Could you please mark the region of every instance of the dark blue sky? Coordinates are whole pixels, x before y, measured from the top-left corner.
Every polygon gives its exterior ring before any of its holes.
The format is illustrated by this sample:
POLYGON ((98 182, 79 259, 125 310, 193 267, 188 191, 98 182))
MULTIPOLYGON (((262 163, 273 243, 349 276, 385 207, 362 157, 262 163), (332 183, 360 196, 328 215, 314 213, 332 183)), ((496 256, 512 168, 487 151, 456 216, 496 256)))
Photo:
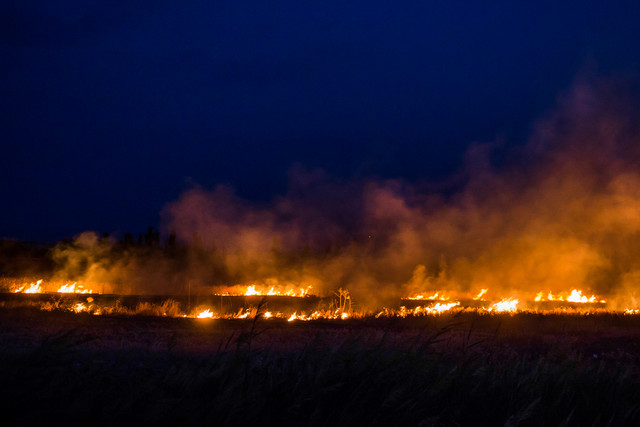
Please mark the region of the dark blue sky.
POLYGON ((161 208, 195 183, 210 189, 217 184, 231 184, 243 198, 267 200, 286 191, 288 172, 295 163, 324 170, 341 179, 374 177, 438 181, 458 170, 470 142, 500 140, 507 146, 524 142, 532 125, 580 75, 637 77, 640 72, 640 5, 636 2, 512 2, 417 1, 399 7, 390 2, 323 1, 311 6, 298 1, 181 2, 154 0, 103 2, 87 0, 47 1, 4 1, 0 7, 0 136, 2 143, 0 237, 47 240, 69 237, 84 230, 141 232, 149 225, 157 225, 161 208))

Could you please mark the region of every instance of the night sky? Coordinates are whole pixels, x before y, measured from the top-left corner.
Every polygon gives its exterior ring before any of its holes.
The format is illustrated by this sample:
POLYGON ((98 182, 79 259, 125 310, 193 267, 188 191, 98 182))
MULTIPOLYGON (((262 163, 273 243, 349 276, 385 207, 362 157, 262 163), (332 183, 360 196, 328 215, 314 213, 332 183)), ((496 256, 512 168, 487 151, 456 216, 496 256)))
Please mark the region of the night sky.
POLYGON ((340 180, 400 178, 409 182, 440 182, 460 171, 466 151, 473 142, 494 142, 505 149, 524 143, 535 124, 578 79, 611 78, 637 80, 640 75, 640 7, 639 2, 500 2, 418 1, 400 7, 390 2, 323 1, 310 5, 297 1, 172 2, 167 0, 102 2, 87 0, 45 1, 9 0, 0 5, 0 133, 2 152, 0 196, 0 238, 48 241, 71 237, 87 229, 118 234, 143 232, 150 225, 158 226, 163 207, 197 184, 207 189, 225 183, 246 199, 262 203, 286 192, 292 168, 320 169, 340 180))

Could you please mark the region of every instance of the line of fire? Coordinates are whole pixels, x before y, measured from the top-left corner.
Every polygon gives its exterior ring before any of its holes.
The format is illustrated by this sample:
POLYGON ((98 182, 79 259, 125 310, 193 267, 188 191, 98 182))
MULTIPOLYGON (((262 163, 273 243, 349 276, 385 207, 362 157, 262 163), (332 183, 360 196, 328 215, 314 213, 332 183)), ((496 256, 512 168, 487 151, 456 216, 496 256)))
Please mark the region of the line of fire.
POLYGON ((353 249, 330 248, 320 255, 306 248, 306 254, 284 254, 272 248, 267 255, 267 267, 241 264, 261 278, 249 281, 246 276, 235 274, 223 258, 235 256, 213 249, 205 249, 200 241, 191 246, 178 243, 173 232, 162 245, 158 234, 150 227, 146 235, 141 235, 136 243, 130 234, 120 241, 91 232, 84 233, 73 241, 62 242, 44 249, 14 242, 3 241, 3 276, 0 280, 0 304, 4 307, 29 306, 48 311, 56 310, 97 315, 126 315, 135 314, 206 319, 244 319, 248 318, 279 319, 290 321, 341 320, 360 318, 403 318, 464 312, 516 314, 522 312, 586 315, 602 313, 640 314, 640 309, 633 295, 609 295, 569 283, 552 287, 547 283, 537 288, 492 287, 485 281, 479 286, 459 287, 447 274, 441 260, 434 275, 430 273, 427 266, 419 264, 407 272, 405 281, 385 287, 363 287, 355 274, 353 289, 344 277, 337 285, 328 284, 322 274, 314 274, 330 267, 332 262, 348 257, 366 259, 371 256, 364 244, 359 247, 364 256, 353 249), (278 270, 283 272, 283 278, 268 274, 278 270), (35 272, 45 277, 27 277, 35 272), (309 268, 314 262, 322 268, 309 268))
POLYGON ((102 293, 105 284, 83 284, 41 280, 10 285, 1 296, 3 305, 32 305, 44 310, 63 310, 77 313, 86 312, 97 315, 141 313, 163 316, 205 318, 245 319, 261 315, 264 319, 275 318, 293 320, 339 319, 374 317, 401 317, 435 315, 446 312, 473 311, 484 313, 510 313, 525 312, 585 314, 612 311, 619 311, 627 315, 638 314, 638 309, 609 310, 605 298, 584 294, 582 290, 575 289, 565 292, 540 291, 526 299, 521 297, 493 297, 488 288, 481 289, 476 295, 463 295, 441 291, 406 296, 400 299, 395 306, 373 309, 359 309, 357 303, 353 301, 347 289, 338 289, 332 296, 319 296, 314 294, 311 286, 294 288, 234 285, 214 293, 182 296, 128 295, 102 293))

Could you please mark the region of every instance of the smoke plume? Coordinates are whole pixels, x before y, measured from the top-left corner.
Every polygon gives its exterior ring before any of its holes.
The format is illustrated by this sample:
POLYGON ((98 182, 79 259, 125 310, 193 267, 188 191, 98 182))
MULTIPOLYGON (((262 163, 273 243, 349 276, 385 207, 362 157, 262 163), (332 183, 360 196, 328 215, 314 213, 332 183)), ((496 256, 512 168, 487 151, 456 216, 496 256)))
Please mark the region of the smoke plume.
POLYGON ((166 228, 175 230, 180 242, 195 242, 214 252, 229 278, 239 282, 260 281, 272 277, 287 281, 313 283, 323 293, 345 286, 364 303, 383 301, 412 293, 439 289, 475 293, 484 287, 505 296, 542 291, 560 292, 578 288, 609 296, 635 294, 640 273, 640 169, 640 135, 628 108, 609 87, 594 88, 579 84, 559 101, 558 109, 538 123, 528 142, 510 152, 501 168, 491 167, 492 144, 473 144, 466 155, 466 186, 450 195, 420 192, 419 186, 398 180, 357 180, 341 183, 317 171, 307 172, 298 167, 291 173, 289 193, 261 206, 238 198, 230 188, 219 186, 210 191, 195 187, 167 206, 164 215, 166 228))
POLYGON ((209 288, 241 284, 312 286, 313 293, 327 295, 339 288, 347 288, 361 306, 377 305, 414 293, 442 290, 476 295, 484 287, 495 297, 524 296, 540 292, 564 292, 575 288, 627 302, 640 295, 640 136, 637 111, 609 84, 596 87, 579 84, 559 100, 557 108, 536 124, 528 141, 501 153, 501 167, 493 166, 497 144, 473 143, 467 152, 462 173, 464 184, 444 192, 425 191, 428 186, 396 179, 336 179, 321 171, 293 167, 288 192, 263 204, 241 199, 231 187, 192 188, 167 205, 162 213, 164 234, 175 233, 176 243, 171 257, 120 256, 110 260, 99 254, 102 242, 83 235, 72 249, 59 250, 68 274, 78 267, 77 254, 94 268, 86 271, 102 280, 137 281, 136 287, 180 292, 188 281, 193 286, 209 288))

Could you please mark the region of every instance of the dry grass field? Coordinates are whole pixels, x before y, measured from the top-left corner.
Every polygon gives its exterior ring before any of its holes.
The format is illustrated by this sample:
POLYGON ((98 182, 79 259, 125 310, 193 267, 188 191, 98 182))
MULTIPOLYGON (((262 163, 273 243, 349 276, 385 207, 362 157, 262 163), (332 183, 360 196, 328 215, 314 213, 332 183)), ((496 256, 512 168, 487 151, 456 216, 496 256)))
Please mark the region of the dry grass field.
POLYGON ((339 321, 288 322, 281 319, 200 319, 128 315, 96 316, 85 313, 43 311, 28 307, 0 308, 1 398, 6 407, 3 425, 55 424, 136 425, 572 425, 637 425, 640 421, 640 317, 606 313, 587 315, 453 313, 415 318, 368 318, 339 321))

